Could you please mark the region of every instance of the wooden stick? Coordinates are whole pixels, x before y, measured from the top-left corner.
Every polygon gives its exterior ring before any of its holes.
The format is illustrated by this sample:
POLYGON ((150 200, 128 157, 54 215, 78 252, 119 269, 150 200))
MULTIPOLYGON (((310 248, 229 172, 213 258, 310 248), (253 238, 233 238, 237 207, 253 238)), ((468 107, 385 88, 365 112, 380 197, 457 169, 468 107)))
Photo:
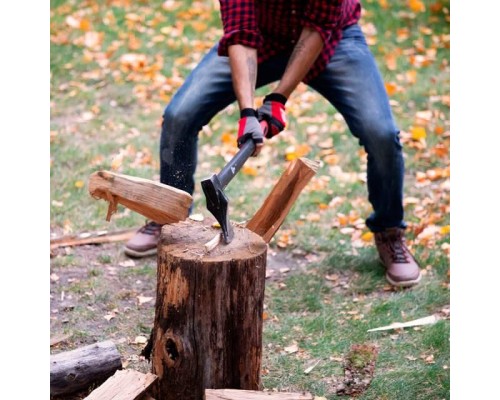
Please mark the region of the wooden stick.
POLYGON ((126 207, 160 224, 173 223, 186 219, 189 213, 189 209, 193 201, 192 196, 186 192, 164 184, 150 180, 106 171, 99 171, 91 175, 89 181, 89 191, 92 196, 97 199, 103 199, 109 202, 108 212, 106 219, 109 221, 113 213, 116 212, 117 204, 121 204, 126 207))
POLYGON ((138 228, 130 229, 111 232, 106 231, 94 232, 86 232, 74 235, 69 235, 51 239, 50 246, 51 250, 61 247, 70 246, 75 246, 89 244, 100 244, 128 240, 134 235, 138 228))
POLYGON ((300 193, 317 171, 319 167, 319 163, 305 158, 300 158, 291 162, 287 169, 282 175, 266 199, 261 207, 247 224, 246 227, 261 236, 268 244, 283 222, 300 193))
POLYGON ((221 239, 221 233, 218 233, 218 234, 211 239, 211 240, 204 244, 204 248, 206 252, 210 252, 211 251, 220 243, 221 239))
POLYGON ((205 400, 313 400, 313 396, 309 393, 296 393, 274 392, 251 391, 247 390, 227 389, 205 389, 205 400))

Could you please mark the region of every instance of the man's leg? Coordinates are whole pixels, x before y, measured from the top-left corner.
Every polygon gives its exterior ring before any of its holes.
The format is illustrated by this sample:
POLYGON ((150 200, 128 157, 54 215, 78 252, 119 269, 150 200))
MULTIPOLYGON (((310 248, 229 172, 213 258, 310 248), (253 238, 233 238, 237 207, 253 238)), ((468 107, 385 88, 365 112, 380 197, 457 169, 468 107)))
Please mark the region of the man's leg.
POLYGON ((406 226, 403 219, 403 191, 404 163, 398 129, 394 121, 384 85, 374 59, 366 43, 363 33, 358 25, 354 25, 344 30, 344 35, 326 69, 316 78, 309 85, 323 95, 343 116, 351 132, 365 149, 368 156, 368 167, 367 172, 369 200, 373 207, 373 212, 366 220, 367 226, 375 233, 376 243, 382 261, 387 269, 387 279, 393 284, 400 286, 410 286, 420 281, 420 269, 405 245, 403 233, 406 226))
MULTIPOLYGON (((204 57, 197 67, 192 71, 164 111, 163 118, 160 145, 160 182, 178 188, 192 194, 195 186, 194 177, 197 163, 198 139, 198 134, 204 125, 208 124, 213 117, 236 99, 233 88, 230 67, 227 57, 218 57, 217 52, 217 46, 214 46, 204 57)), ((134 257, 139 257, 155 254, 161 226, 152 221, 141 228, 138 232, 125 246, 125 253, 134 257)), ((281 61, 278 69, 276 62, 272 66, 269 62, 259 66, 257 84, 258 88, 279 78, 280 70, 286 66, 286 61, 281 61)))

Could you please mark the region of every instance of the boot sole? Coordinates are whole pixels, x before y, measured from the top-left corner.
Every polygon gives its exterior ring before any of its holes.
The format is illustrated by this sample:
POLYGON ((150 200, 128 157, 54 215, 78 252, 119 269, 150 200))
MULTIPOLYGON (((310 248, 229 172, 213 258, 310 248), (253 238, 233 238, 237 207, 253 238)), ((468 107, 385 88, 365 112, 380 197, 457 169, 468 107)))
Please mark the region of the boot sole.
POLYGON ((414 279, 415 280, 401 281, 396 281, 392 280, 388 274, 386 272, 386 276, 385 274, 387 280, 391 285, 399 287, 410 287, 415 285, 419 283, 421 279, 422 274, 419 274, 418 278, 414 279))
POLYGON ((135 258, 141 258, 154 255, 157 254, 157 248, 155 248, 141 252, 130 249, 131 248, 124 247, 124 253, 129 256, 135 258))
MULTIPOLYGON (((409 287, 413 286, 417 284, 421 281, 422 275, 419 271, 419 274, 417 278, 412 280, 402 281, 395 281, 390 277, 388 273, 385 274, 386 280, 392 285, 398 287, 409 287)), ((379 259, 379 261, 387 270, 387 268, 381 259, 379 259)))

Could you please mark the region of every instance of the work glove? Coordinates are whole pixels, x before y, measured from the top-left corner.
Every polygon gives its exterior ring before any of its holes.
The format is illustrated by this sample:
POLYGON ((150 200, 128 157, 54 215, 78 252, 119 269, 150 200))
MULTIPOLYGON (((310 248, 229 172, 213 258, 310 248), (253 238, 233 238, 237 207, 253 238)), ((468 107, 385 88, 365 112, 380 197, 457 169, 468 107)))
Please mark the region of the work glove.
POLYGON ((257 147, 262 146, 263 142, 264 136, 263 130, 257 118, 257 114, 255 110, 251 108, 246 108, 240 111, 240 115, 238 135, 237 142, 239 149, 248 139, 252 139, 257 147))
POLYGON ((285 106, 287 99, 286 97, 278 93, 271 93, 264 98, 263 104, 257 111, 259 121, 266 121, 269 127, 265 137, 269 139, 283 131, 287 122, 285 110, 285 106))

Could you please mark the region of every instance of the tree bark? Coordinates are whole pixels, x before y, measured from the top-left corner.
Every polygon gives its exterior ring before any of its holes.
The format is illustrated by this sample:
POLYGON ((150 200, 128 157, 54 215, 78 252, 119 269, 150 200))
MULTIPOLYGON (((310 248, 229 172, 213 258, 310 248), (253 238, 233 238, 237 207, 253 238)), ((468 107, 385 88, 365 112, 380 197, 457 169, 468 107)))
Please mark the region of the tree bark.
POLYGON ((229 388, 259 390, 261 386, 260 372, 262 349, 262 319, 264 295, 267 245, 259 236, 242 227, 234 226, 235 236, 230 244, 222 244, 208 252, 203 245, 221 231, 198 222, 188 221, 163 226, 158 255, 157 296, 154 326, 150 340, 152 344, 152 372, 159 377, 152 395, 156 398, 163 400, 181 399, 186 400, 203 400, 205 388, 229 388))
POLYGON ((121 357, 115 345, 112 341, 104 341, 70 351, 59 353, 51 356, 50 361, 50 392, 51 396, 71 394, 87 388, 94 383, 101 383, 122 367, 121 357))

